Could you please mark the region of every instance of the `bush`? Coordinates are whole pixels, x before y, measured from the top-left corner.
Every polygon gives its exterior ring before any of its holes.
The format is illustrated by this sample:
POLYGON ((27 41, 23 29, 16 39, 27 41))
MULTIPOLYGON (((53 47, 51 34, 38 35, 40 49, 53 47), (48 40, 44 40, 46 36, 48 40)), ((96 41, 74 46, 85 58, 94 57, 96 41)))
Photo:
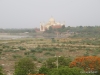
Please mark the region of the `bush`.
POLYGON ((36 52, 40 53, 44 52, 42 50, 37 50, 36 52))
POLYGON ((21 46, 17 48, 21 49, 19 50, 25 50, 27 49, 21 46))
POLYGON ((27 55, 27 57, 31 58, 35 61, 37 61, 37 58, 33 55, 27 55))
POLYGON ((24 52, 24 55, 29 55, 31 53, 29 52, 24 52))
POLYGON ((19 58, 23 57, 22 56, 15 54, 17 55, 13 55, 13 57, 14 59, 19 58))
POLYGON ((2 70, 2 66, 0 66, 0 75, 4 75, 2 70))
POLYGON ((48 74, 55 75, 88 75, 84 73, 79 73, 84 70, 80 69, 81 68, 72 68, 66 67, 62 67, 58 69, 52 69, 52 71, 48 74))
POLYGON ((3 49, 0 49, 0 55, 2 53, 3 49))
POLYGON ((85 52, 84 56, 89 56, 89 52, 87 50, 86 53, 85 52))
POLYGON ((37 51, 34 49, 29 50, 33 53, 37 51))
MULTIPOLYGON (((84 71, 84 70, 76 67, 74 68, 70 68, 66 66, 67 67, 61 67, 57 69, 55 68, 51 69, 45 68, 47 67, 42 67, 39 69, 39 73, 47 75, 88 75, 84 73, 80 73, 84 71)), ((90 75, 92 74, 87 74, 90 75)))
POLYGON ((43 55, 47 55, 54 56, 56 55, 53 53, 47 52, 43 55))

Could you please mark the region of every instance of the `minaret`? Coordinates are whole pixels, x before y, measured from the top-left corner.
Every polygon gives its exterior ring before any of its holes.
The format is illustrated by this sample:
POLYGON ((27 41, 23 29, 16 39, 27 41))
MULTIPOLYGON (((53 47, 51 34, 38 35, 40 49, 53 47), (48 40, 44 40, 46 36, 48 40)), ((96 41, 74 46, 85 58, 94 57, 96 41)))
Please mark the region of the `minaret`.
POLYGON ((40 32, 41 30, 41 25, 42 25, 40 21, 40 32))
POLYGON ((43 30, 41 31, 45 31, 44 22, 42 24, 43 30))

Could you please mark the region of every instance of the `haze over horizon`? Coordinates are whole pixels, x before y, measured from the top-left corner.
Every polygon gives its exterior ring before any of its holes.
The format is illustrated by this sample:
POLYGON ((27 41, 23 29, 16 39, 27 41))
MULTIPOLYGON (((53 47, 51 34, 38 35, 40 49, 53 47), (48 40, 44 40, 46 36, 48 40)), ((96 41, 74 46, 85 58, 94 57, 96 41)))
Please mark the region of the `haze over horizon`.
POLYGON ((40 26, 40 22, 45 22, 45 23, 49 21, 50 17, 53 16, 56 21, 59 22, 63 23, 65 21, 66 26, 81 26, 79 25, 84 26, 100 26, 100 0, 0 0, 0 28, 35 28, 40 26))

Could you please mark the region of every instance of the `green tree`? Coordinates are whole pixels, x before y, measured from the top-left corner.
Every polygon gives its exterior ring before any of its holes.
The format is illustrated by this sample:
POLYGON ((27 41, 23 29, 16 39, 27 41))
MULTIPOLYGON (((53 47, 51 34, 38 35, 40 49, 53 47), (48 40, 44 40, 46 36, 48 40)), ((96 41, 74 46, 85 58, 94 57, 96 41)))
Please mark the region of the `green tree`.
POLYGON ((59 57, 58 60, 59 67, 62 66, 69 66, 70 62, 71 62, 71 58, 59 57))
POLYGON ((57 63, 58 63, 58 67, 67 66, 69 66, 70 61, 71 63, 71 58, 59 57, 53 57, 55 58, 51 58, 47 59, 45 63, 44 62, 44 66, 50 69, 52 68, 56 68, 57 67, 57 63))
POLYGON ((79 68, 74 67, 76 68, 63 67, 58 68, 60 69, 52 69, 52 72, 51 70, 50 75, 88 75, 84 73, 81 73, 83 70, 79 68))
POLYGON ((32 59, 28 58, 23 58, 21 59, 15 63, 15 70, 14 75, 28 75, 30 73, 34 73, 35 71, 35 64, 34 64, 32 59))
POLYGON ((47 68, 43 66, 39 69, 39 74, 48 74, 50 70, 47 68))
POLYGON ((49 58, 46 62, 46 67, 50 69, 53 68, 55 68, 56 67, 55 60, 54 58, 49 58))
POLYGON ((2 66, 0 66, 0 75, 3 75, 2 68, 2 66))

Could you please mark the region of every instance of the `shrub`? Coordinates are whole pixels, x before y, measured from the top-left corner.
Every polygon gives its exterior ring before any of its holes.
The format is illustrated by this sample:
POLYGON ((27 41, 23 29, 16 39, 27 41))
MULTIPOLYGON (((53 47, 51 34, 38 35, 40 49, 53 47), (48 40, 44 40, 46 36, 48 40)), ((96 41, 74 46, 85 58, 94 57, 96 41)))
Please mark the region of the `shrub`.
POLYGON ((21 49, 19 50, 25 50, 27 49, 21 46, 17 48, 21 49))
POLYGON ((43 55, 51 55, 51 53, 49 52, 47 52, 43 55))
POLYGON ((24 55, 29 55, 31 53, 29 52, 24 52, 24 55))
POLYGON ((33 53, 37 51, 34 49, 29 50, 33 53))
POLYGON ((20 58, 23 57, 17 54, 12 56, 14 57, 12 58, 17 59, 15 58, 20 58))

